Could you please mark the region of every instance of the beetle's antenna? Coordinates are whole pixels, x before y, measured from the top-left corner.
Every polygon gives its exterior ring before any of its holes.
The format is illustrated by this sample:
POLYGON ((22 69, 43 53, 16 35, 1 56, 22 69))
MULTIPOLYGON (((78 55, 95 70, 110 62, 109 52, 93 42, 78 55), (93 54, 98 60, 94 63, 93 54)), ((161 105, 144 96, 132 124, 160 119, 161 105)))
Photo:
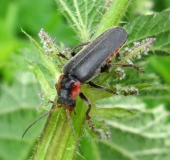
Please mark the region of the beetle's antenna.
POLYGON ((74 140, 75 138, 76 145, 78 148, 82 156, 83 156, 83 153, 81 149, 79 143, 78 145, 78 141, 76 137, 76 136, 72 122, 70 115, 70 110, 68 109, 66 109, 66 112, 68 120, 70 124, 71 129, 73 134, 74 140))
POLYGON ((51 109, 51 110, 47 112, 38 118, 31 124, 30 124, 24 132, 22 136, 22 138, 23 138, 29 129, 37 122, 44 117, 48 115, 52 112, 53 112, 53 109, 51 109))

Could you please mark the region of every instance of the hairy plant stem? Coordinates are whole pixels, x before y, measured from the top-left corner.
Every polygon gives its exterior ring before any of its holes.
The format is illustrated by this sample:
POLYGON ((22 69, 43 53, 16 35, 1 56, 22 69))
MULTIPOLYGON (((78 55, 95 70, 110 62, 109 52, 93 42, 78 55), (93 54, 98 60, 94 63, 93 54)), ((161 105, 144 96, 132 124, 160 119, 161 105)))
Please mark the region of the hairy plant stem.
MULTIPOLYGON (((46 159, 51 160, 60 160, 73 159, 76 152, 78 153, 79 151, 77 147, 77 145, 72 133, 71 128, 67 119, 66 112, 67 111, 63 108, 59 108, 59 109, 51 113, 48 117, 45 125, 41 135, 32 159, 36 159, 37 160, 41 159, 42 160, 46 159)), ((82 126, 84 125, 85 121, 85 112, 88 108, 86 106, 82 106, 79 102, 76 109, 75 108, 76 114, 75 116, 74 112, 71 112, 71 117, 73 125, 76 135, 77 139, 79 139, 81 135, 82 131, 82 126)))
POLYGON ((125 12, 127 7, 131 0, 113 0, 109 5, 108 9, 107 7, 107 12, 103 15, 102 19, 93 37, 95 38, 96 37, 106 30, 107 29, 113 26, 115 26, 119 24, 121 18, 124 14, 125 12))

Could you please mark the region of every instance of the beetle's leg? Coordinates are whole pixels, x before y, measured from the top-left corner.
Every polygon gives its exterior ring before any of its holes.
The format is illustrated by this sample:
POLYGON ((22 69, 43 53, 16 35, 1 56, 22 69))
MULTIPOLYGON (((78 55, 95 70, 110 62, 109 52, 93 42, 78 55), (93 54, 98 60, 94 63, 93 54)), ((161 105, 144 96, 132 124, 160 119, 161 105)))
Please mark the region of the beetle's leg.
POLYGON ((60 53, 56 55, 64 59, 69 60, 69 58, 64 55, 65 54, 60 53))
MULTIPOLYGON (((140 68, 137 66, 133 64, 127 64, 115 63, 111 63, 111 61, 108 61, 107 63, 102 66, 100 71, 101 73, 106 72, 108 71, 111 66, 115 66, 128 67, 133 68, 139 72, 142 73, 144 73, 144 70, 141 68, 140 68)), ((119 57, 118 60, 115 61, 119 61, 119 57)))
POLYGON ((139 72, 142 73, 144 73, 144 70, 133 64, 127 64, 113 63, 112 65, 110 61, 108 62, 103 66, 101 68, 101 72, 100 70, 101 73, 106 72, 108 71, 110 67, 114 65, 115 66, 128 67, 133 68, 139 72))
MULTIPOLYGON (((81 47, 90 43, 91 42, 85 42, 83 43, 82 43, 74 47, 73 48, 71 51, 71 56, 75 56, 76 54, 75 50, 80 47, 81 47)), ((68 60, 70 59, 63 54, 64 53, 60 53, 56 55, 64 59, 68 60)))
POLYGON ((113 65, 118 66, 124 67, 128 67, 133 68, 139 72, 144 73, 144 70, 133 64, 121 64, 117 63, 119 64, 114 63, 113 65))
POLYGON ((102 86, 97 85, 90 81, 88 83, 90 86, 95 88, 98 89, 108 92, 113 94, 117 94, 116 91, 102 86))
MULTIPOLYGON (((128 64, 114 63, 111 64, 111 61, 109 61, 105 64, 103 64, 105 65, 101 67, 101 73, 106 72, 108 71, 110 67, 114 65, 115 66, 128 67, 133 68, 139 72, 144 73, 143 69, 142 69, 137 66, 133 64, 128 64)), ((119 62, 121 59, 119 52, 116 54, 116 62, 119 62)))
MULTIPOLYGON (((142 69, 137 66, 133 64, 122 64, 118 63, 118 64, 117 64, 116 63, 112 65, 117 65, 124 67, 130 67, 135 69, 139 72, 144 73, 143 69, 142 69)), ((119 62, 121 59, 120 55, 118 52, 116 55, 116 62, 119 62)))
POLYGON ((116 62, 120 61, 121 59, 121 57, 119 51, 116 55, 115 60, 116 58, 116 62))
POLYGON ((106 72, 108 71, 111 66, 111 62, 110 64, 111 61, 110 61, 105 64, 103 65, 105 66, 102 66, 100 71, 101 73, 106 72))
POLYGON ((90 118, 89 113, 91 109, 91 103, 90 102, 85 95, 81 92, 79 95, 82 100, 88 105, 88 110, 86 112, 86 119, 88 122, 89 127, 93 130, 95 129, 95 128, 91 120, 91 116, 90 118))
POLYGON ((72 48, 71 52, 71 56, 75 56, 76 54, 75 50, 81 47, 89 44, 91 42, 84 42, 72 48))

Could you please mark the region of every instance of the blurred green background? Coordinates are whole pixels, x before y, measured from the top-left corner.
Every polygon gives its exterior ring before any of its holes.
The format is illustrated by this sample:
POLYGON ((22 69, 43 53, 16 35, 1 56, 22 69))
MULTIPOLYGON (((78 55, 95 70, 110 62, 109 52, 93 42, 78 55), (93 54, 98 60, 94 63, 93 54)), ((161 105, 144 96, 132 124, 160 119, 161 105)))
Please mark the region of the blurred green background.
MULTIPOLYGON (((39 1, 31 0, 8 0, 0 2, 0 160, 4 160, 4 158, 11 160, 26 159, 30 155, 38 134, 37 132, 31 134, 23 140, 21 140, 21 136, 24 130, 20 128, 23 124, 25 127, 29 125, 30 121, 34 120, 38 115, 35 111, 35 107, 39 104, 40 100, 38 93, 40 92, 40 88, 34 77, 30 77, 29 72, 22 73, 21 70, 27 70, 27 64, 24 63, 23 53, 26 48, 36 52, 28 39, 21 31, 21 28, 33 37, 38 40, 38 33, 42 27, 43 28, 54 38, 57 44, 63 44, 67 47, 72 47, 79 43, 75 33, 67 23, 65 19, 60 12, 60 10, 54 0, 43 0, 39 1), (18 83, 18 81, 26 85, 22 88, 18 83), (24 122, 26 118, 29 122, 24 122), (29 107, 32 109, 26 111, 29 107), (27 114, 28 117, 23 117, 27 114), (27 92, 23 91, 27 89, 27 92), (34 141, 28 141, 33 139, 34 141)), ((145 0, 141 2, 141 0, 136 0, 128 7, 124 21, 130 21, 140 15, 149 14, 162 11, 170 7, 170 0, 145 0)), ((158 74, 163 84, 170 84, 170 76, 169 72, 170 66, 170 58, 166 56, 158 59, 157 56, 148 57, 149 64, 148 69, 152 70, 158 74)), ((33 127, 33 131, 38 129, 40 131, 42 122, 33 127)), ((169 101, 167 97, 166 105, 169 109, 169 101)))

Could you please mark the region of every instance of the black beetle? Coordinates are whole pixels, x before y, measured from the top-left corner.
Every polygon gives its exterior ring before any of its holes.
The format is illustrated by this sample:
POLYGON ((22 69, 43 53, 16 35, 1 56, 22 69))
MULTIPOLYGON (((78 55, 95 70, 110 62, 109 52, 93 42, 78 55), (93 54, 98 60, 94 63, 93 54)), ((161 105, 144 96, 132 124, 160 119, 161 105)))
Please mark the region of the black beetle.
MULTIPOLYGON (((78 96, 86 102, 88 106, 88 109, 86 113, 86 120, 88 120, 89 126, 93 129, 95 128, 94 127, 90 119, 89 113, 91 108, 91 104, 84 94, 81 91, 81 86, 83 83, 87 83, 91 86, 95 88, 103 90, 115 94, 115 91, 112 90, 102 86, 99 86, 90 81, 92 79, 96 76, 101 72, 105 71, 105 69, 107 69, 109 65, 108 65, 112 57, 116 55, 125 42, 128 36, 127 32, 121 27, 114 27, 109 29, 104 32, 90 43, 83 43, 88 45, 81 50, 65 64, 62 70, 63 70, 63 75, 61 75, 56 86, 56 88, 58 95, 57 105, 55 102, 51 102, 57 107, 52 107, 52 109, 51 110, 40 117, 27 128, 22 136, 23 138, 28 129, 40 119, 46 115, 50 113, 57 108, 63 107, 65 108, 67 113, 67 116, 70 120, 70 111, 74 111, 74 109, 76 105, 76 97, 78 96)), ((66 57, 60 53, 59 56, 60 56, 64 58, 66 57)), ((129 66, 132 67, 132 65, 129 66)))
MULTIPOLYGON (((91 105, 90 103, 83 93, 79 92, 81 91, 81 84, 86 83, 87 83, 93 87, 104 90, 108 91, 112 91, 104 87, 96 85, 89 81, 92 79, 100 73, 102 68, 103 67, 108 64, 112 57, 116 55, 125 42, 128 36, 127 32, 121 27, 114 27, 107 30, 90 43, 79 52, 67 62, 63 69, 62 69, 64 74, 60 76, 59 80, 56 86, 58 97, 57 104, 61 104, 61 106, 64 106, 66 110, 73 111, 76 105, 76 98, 78 95, 82 99, 87 103, 89 107, 86 113, 86 120, 90 120, 89 112, 90 112, 91 105)), ((93 128, 92 124, 93 123, 89 122, 91 127, 93 128)))

